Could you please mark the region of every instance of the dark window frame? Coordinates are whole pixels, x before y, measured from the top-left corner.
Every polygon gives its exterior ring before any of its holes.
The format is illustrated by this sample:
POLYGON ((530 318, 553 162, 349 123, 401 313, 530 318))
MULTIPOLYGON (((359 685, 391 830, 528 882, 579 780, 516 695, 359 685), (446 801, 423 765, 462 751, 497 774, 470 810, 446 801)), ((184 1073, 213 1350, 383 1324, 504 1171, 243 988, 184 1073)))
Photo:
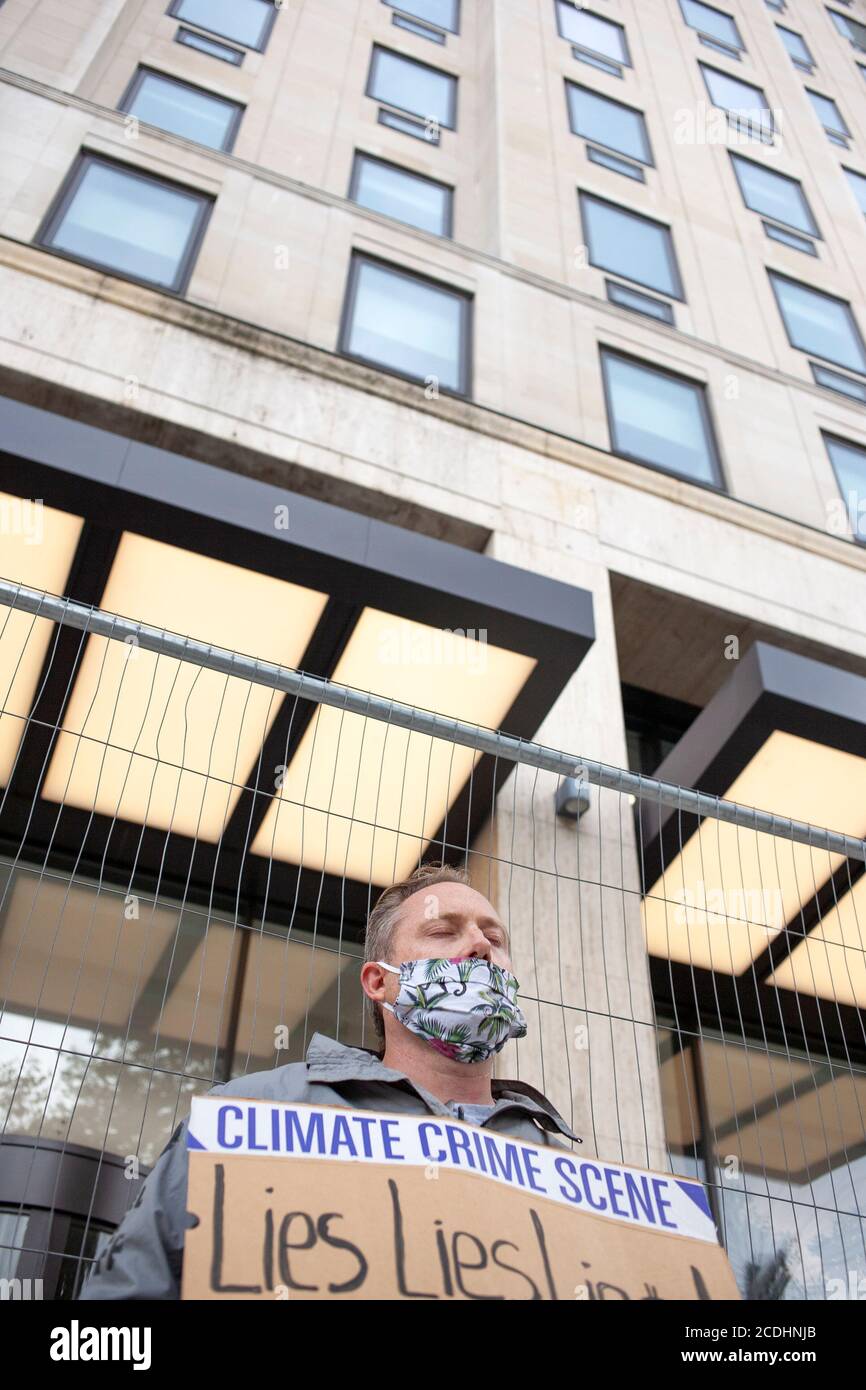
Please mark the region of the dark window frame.
MULTIPOLYGON (((841 167, 846 176, 854 175, 866 184, 866 174, 857 170, 851 169, 846 165, 842 164, 841 167)), ((851 191, 859 210, 866 217, 866 207, 861 206, 856 194, 851 191)), ((849 189, 851 186, 850 179, 848 179, 849 189)))
POLYGON ((346 358, 416 385, 425 385, 425 379, 352 351, 348 345, 354 318, 361 268, 366 263, 380 267, 400 278, 416 283, 421 282, 458 300, 461 305, 460 325, 458 336, 458 374, 460 378, 460 389, 439 385, 439 392, 452 398, 471 400, 473 391, 474 313, 475 296, 435 277, 410 269, 379 256, 353 248, 351 254, 340 319, 337 344, 337 352, 346 358))
POLYGON ((392 24, 396 27, 414 35, 436 43, 442 47, 447 43, 447 35, 446 31, 435 28, 419 20, 395 10, 392 14, 392 24))
POLYGON ((625 102, 620 101, 566 76, 564 80, 567 118, 570 131, 573 135, 617 156, 648 168, 656 168, 648 123, 644 111, 625 102), (613 105, 622 107, 640 118, 641 127, 648 158, 642 158, 607 144, 597 136, 583 133, 576 129, 572 117, 572 105, 569 95, 569 88, 577 88, 588 92, 593 96, 609 102, 613 105))
POLYGON ((88 266, 119 279, 142 285, 151 290, 182 298, 186 293, 216 201, 215 197, 172 178, 167 178, 123 161, 83 148, 77 154, 40 224, 34 237, 34 246, 74 263, 88 266), (93 164, 102 164, 145 182, 171 187, 198 200, 199 206, 190 236, 179 263, 174 282, 168 287, 97 260, 73 254, 51 244, 48 238, 58 231, 84 180, 87 170, 93 164))
POLYGON ((800 180, 779 170, 769 169, 759 161, 752 159, 729 147, 728 150, 735 181, 745 208, 761 218, 766 218, 782 227, 805 236, 809 236, 817 240, 824 240, 817 223, 815 216, 800 180), (751 206, 748 202, 738 174, 737 165, 738 160, 755 166, 774 177, 782 179, 797 186, 801 195, 809 218, 814 230, 807 232, 791 223, 784 221, 775 214, 751 206))
POLYGON ((834 135, 844 137, 847 141, 853 137, 845 122, 844 117, 834 97, 831 97, 812 88, 807 87, 803 88, 809 95, 818 97, 825 101, 830 102, 838 114, 842 127, 827 127, 814 105, 810 103, 812 110, 825 132, 834 135))
POLYGON ((669 224, 586 189, 578 189, 578 202, 584 241, 590 256, 590 264, 602 271, 628 281, 656 295, 665 296, 683 303, 687 302, 683 283, 675 251, 672 230, 669 224), (676 287, 673 291, 659 288, 626 273, 613 266, 594 261, 588 220, 584 212, 584 204, 587 200, 603 204, 624 216, 639 222, 647 223, 666 234, 663 238, 665 254, 672 280, 676 287))
POLYGON ((568 3, 568 0, 554 0, 554 4, 558 36, 578 50, 586 52, 608 64, 613 64, 619 67, 634 68, 626 27, 620 22, 585 6, 571 6, 580 14, 586 14, 603 21, 620 30, 625 54, 625 58, 613 58, 574 39, 563 33, 560 21, 561 6, 568 3))
MULTIPOLYGON (((862 44, 857 42, 849 33, 843 33, 841 27, 834 23, 833 26, 839 36, 845 38, 856 52, 866 53, 866 41, 862 44)), ((840 19, 849 22, 854 21, 866 30, 866 25, 863 20, 859 15, 844 15, 834 9, 828 5, 824 5, 828 15, 837 14, 840 19)))
POLYGON ((449 79, 449 121, 441 121, 436 117, 437 127, 457 131, 459 77, 457 75, 374 41, 364 91, 364 95, 395 111, 411 116, 423 123, 432 118, 427 114, 412 111, 376 94, 372 89, 375 78, 378 53, 387 53, 405 62, 432 72, 449 79))
POLYGON ((587 140, 586 147, 586 154, 588 161, 596 164, 600 167, 630 178, 634 181, 647 182, 644 167, 650 167, 632 161, 628 157, 616 154, 607 148, 593 143, 586 137, 580 137, 587 140))
POLYGON ((807 356, 839 368, 844 372, 850 372, 854 378, 866 377, 866 362, 862 370, 834 358, 828 357, 810 348, 798 345, 793 340, 776 286, 776 280, 783 280, 809 292, 833 301, 842 306, 853 329, 855 338, 859 341, 866 359, 866 345, 849 302, 827 291, 818 288, 784 272, 768 267, 767 271, 773 293, 789 344, 793 350, 803 353, 807 356))
POLYGON ((246 54, 247 50, 223 42, 185 24, 180 24, 175 34, 174 41, 194 51, 236 67, 240 67, 246 54), (212 44, 225 50, 222 54, 214 53, 188 40, 198 39, 212 44))
POLYGON ((654 766, 629 767, 631 771, 652 777, 671 749, 662 750, 661 744, 668 744, 673 748, 701 712, 701 706, 658 694, 623 681, 620 686, 624 724, 627 736, 631 735, 648 751, 654 743, 654 766))
POLYGON ((698 0, 705 8, 709 9, 731 21, 739 41, 739 45, 730 44, 705 30, 700 29, 688 19, 682 0, 679 0, 679 6, 685 25, 700 36, 705 38, 733 52, 735 49, 738 54, 747 53, 747 49, 734 15, 722 10, 718 6, 707 3, 707 0, 698 0))
MULTIPOLYGON (((844 502, 845 496, 842 490, 841 480, 829 446, 831 443, 862 452, 864 461, 864 491, 866 491, 866 446, 837 434, 831 430, 820 429, 820 431, 826 454, 832 470, 840 496, 844 502)), ((860 536, 852 525, 852 537, 855 543, 866 548, 866 536, 860 536)))
POLYGON ((673 306, 668 300, 658 297, 661 292, 648 293, 632 284, 610 279, 606 274, 605 279, 606 298, 609 302, 632 313, 638 313, 656 322, 674 326, 675 318, 673 306), (640 307, 639 303, 629 302, 629 296, 635 301, 643 301, 645 305, 653 304, 659 312, 653 312, 649 307, 640 307))
POLYGON ((154 76, 175 85, 192 91, 215 100, 233 108, 231 120, 226 129, 225 142, 222 146, 210 146, 162 126, 158 126, 137 117, 145 125, 150 125, 155 129, 186 139, 202 148, 224 153, 231 153, 246 110, 245 105, 233 99, 189 81, 142 63, 137 67, 118 104, 118 110, 130 114, 129 105, 142 87, 144 80, 149 76, 154 76))
POLYGON ((271 38, 279 7, 268 0, 255 0, 265 6, 268 12, 262 32, 260 44, 256 45, 247 44, 231 35, 207 28, 199 22, 185 17, 180 13, 184 0, 171 0, 166 14, 191 28, 200 30, 204 35, 213 35, 246 51, 264 53, 271 38))
POLYGON ((705 383, 683 374, 648 362, 645 358, 601 342, 599 348, 602 371, 602 380, 611 451, 615 455, 681 481, 685 481, 713 492, 730 495, 707 387, 705 383), (693 388, 699 402, 699 410, 710 461, 714 475, 714 480, 698 478, 641 457, 621 448, 617 440, 616 423, 608 371, 608 360, 616 358, 639 367, 647 372, 693 388))
POLYGON ((800 40, 809 56, 807 60, 795 58, 782 39, 783 47, 794 65, 802 71, 815 72, 816 62, 809 46, 804 36, 786 25, 776 22, 775 27, 781 34, 788 34, 800 40))
MULTIPOLYGON (((773 109, 769 104, 769 100, 764 89, 738 75, 727 72, 699 59, 698 65, 701 71, 702 79, 711 105, 721 111, 738 123, 744 120, 740 113, 726 106, 722 106, 714 98, 705 74, 709 71, 749 88, 760 94, 764 101, 763 107, 757 108, 766 111, 769 117, 769 125, 767 129, 774 143, 777 128, 773 109)), ((749 121, 745 126, 752 131, 753 127, 749 121)), ((738 124, 737 128, 742 130, 743 126, 738 124)))
POLYGON ((420 119, 387 106, 380 106, 377 115, 377 123, 387 128, 420 140, 437 148, 441 143, 441 130, 437 127, 434 132, 420 119))
POLYGON ((866 381, 855 377, 810 358, 809 363, 813 378, 817 385, 862 403, 866 403, 866 381))
POLYGON ((381 1, 392 10, 418 21, 432 29, 445 34, 453 34, 458 37, 461 32, 461 0, 454 0, 455 18, 455 28, 450 28, 413 13, 410 7, 412 0, 383 0, 381 1))
MULTIPOLYGON (((430 184, 444 191, 447 195, 445 205, 445 230, 439 233, 427 233, 445 239, 453 239, 454 221, 454 199, 455 189, 453 185, 409 169, 395 161, 371 154, 366 150, 355 149, 352 164, 347 198, 361 207, 366 206, 357 202, 357 193, 362 163, 366 162, 380 165, 418 181, 430 184)), ((375 209, 365 209, 386 217, 402 226, 412 227, 416 230, 428 231, 389 214, 380 212, 375 209)))
POLYGON ((818 257, 818 250, 814 239, 808 235, 791 229, 781 224, 762 218, 762 225, 768 238, 777 243, 813 257, 818 257))

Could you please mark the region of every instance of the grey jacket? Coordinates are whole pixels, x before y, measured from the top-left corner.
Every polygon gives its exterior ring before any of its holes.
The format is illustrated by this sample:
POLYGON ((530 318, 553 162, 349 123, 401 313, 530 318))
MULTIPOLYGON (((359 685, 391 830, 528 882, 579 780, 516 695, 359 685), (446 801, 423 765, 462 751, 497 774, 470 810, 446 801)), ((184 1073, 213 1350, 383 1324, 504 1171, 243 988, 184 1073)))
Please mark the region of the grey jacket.
MULTIPOLYGON (((78 1298, 85 1300, 179 1299, 184 1240, 187 1185, 187 1120, 180 1122, 114 1235, 93 1266, 78 1298)), ((212 1088, 208 1094, 353 1107, 389 1112, 428 1113, 462 1119, 462 1108, 451 1109, 402 1073, 386 1067, 373 1050, 348 1046, 317 1032, 310 1042, 305 1060, 238 1078, 212 1088)), ((546 1098, 524 1082, 494 1079, 491 1084, 495 1105, 483 1125, 535 1144, 543 1143, 571 1149, 553 1135, 558 1133, 566 1139, 581 1142, 546 1098)))

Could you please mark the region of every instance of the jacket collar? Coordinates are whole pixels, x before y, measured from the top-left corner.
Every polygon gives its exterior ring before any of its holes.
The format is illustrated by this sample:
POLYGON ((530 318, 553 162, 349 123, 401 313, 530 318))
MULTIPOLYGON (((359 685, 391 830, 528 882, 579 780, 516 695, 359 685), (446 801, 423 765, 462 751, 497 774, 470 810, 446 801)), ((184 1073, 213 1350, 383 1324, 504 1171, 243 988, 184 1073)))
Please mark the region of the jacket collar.
MULTIPOLYGON (((326 1084, 357 1080, 407 1084, 427 1103, 438 1104, 444 1113, 447 1109, 420 1087, 406 1074, 383 1065, 380 1054, 371 1049, 347 1045, 316 1031, 308 1046, 306 1061, 309 1080, 326 1084)), ((582 1142, 543 1094, 526 1082, 492 1078, 491 1089, 494 1101, 500 1109, 513 1108, 530 1113, 546 1131, 557 1130, 566 1137, 578 1143, 582 1142)))

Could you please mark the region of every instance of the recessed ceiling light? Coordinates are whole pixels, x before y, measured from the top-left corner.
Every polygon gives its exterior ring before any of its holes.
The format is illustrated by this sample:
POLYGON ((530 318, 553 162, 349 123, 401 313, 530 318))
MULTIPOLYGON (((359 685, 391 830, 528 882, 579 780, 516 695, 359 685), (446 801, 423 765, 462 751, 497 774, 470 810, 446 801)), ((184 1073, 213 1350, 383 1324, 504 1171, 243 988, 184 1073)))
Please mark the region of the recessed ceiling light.
MULTIPOLYGON (((277 691, 121 642, 90 636, 42 791, 46 799, 211 842, 219 839, 283 697, 277 691)), ((101 604, 104 609, 202 641, 290 667, 298 666, 327 601, 326 594, 127 532, 122 537, 101 604)))
MULTIPOLYGON (((283 781, 280 796, 269 809, 254 842, 253 852, 377 885, 387 885, 412 869, 463 787, 480 755, 471 749, 333 707, 320 706, 306 730, 283 781)), ((335 682, 488 728, 498 728, 534 668, 536 659, 459 634, 448 633, 369 607, 361 615, 334 673, 335 682)))

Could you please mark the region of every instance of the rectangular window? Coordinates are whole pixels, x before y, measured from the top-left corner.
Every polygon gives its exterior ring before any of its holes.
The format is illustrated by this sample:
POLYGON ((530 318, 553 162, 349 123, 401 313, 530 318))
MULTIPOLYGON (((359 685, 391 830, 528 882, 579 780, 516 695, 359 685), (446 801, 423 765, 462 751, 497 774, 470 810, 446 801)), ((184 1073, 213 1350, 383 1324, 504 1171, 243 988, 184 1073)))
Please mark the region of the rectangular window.
POLYGON ((731 158, 742 196, 747 208, 787 226, 816 237, 821 235, 800 183, 795 179, 731 152, 731 158))
POLYGON ((794 249, 816 257, 818 253, 814 241, 770 222, 763 221, 762 225, 766 234, 770 239, 794 249))
POLYGON ((784 12, 786 7, 785 0, 765 0, 767 7, 779 12, 784 12))
POLYGON ((669 227, 656 221, 593 195, 581 192, 579 198, 585 240, 591 264, 649 289, 655 290, 680 300, 684 298, 669 227))
POLYGON ((136 116, 143 121, 215 149, 228 151, 232 148, 243 112, 242 106, 191 84, 142 67, 137 72, 119 105, 120 110, 136 116))
POLYGON ((631 178, 637 181, 646 182, 646 178, 643 168, 638 164, 634 164, 608 152, 588 144, 586 148, 587 157, 590 161, 602 167, 631 178))
POLYGON ((719 70, 699 63, 711 102, 734 118, 736 125, 756 134, 762 139, 772 140, 774 121, 763 90, 719 70))
POLYGON ((605 280, 606 295, 610 302, 666 323, 674 324, 674 309, 669 303, 615 281, 605 280))
POLYGON ((622 67, 631 65, 625 30, 623 26, 577 6, 570 0, 556 0, 556 16, 559 35, 574 45, 574 55, 615 75, 621 75, 622 67))
POLYGON ((459 0, 384 0, 385 4, 394 9, 446 31, 457 34, 459 30, 459 0))
POLYGON ((699 0, 679 0, 685 22, 703 37, 710 39, 724 51, 730 51, 737 55, 746 49, 733 17, 699 0))
POLYGON ((447 41, 446 33, 427 24, 394 11, 392 15, 392 22, 394 26, 438 44, 445 45, 447 41))
POLYGON ((192 30, 180 26, 175 36, 177 42, 206 54, 238 66, 243 62, 244 52, 206 37, 192 30))
POLYGON ((840 143, 847 146, 847 141, 850 136, 850 132, 834 100, 806 88, 814 110, 829 137, 836 143, 840 143))
POLYGON ((860 542, 866 543, 866 448, 842 439, 824 434, 824 441, 846 509, 852 532, 860 542))
POLYGON ((387 264, 356 254, 352 261, 341 339, 341 351, 351 356, 454 393, 468 395, 470 386, 470 328, 471 298, 467 294, 387 264))
POLYGON ((862 212, 866 215, 866 176, 844 167, 844 169, 847 179, 862 212))
POLYGON ((820 365, 812 360, 810 364, 813 377, 816 383, 827 388, 860 401, 866 403, 866 383, 820 365))
POLYGON ((858 50, 866 52, 866 25, 848 15, 844 15, 828 8, 828 13, 840 34, 847 39, 858 50))
POLYGON ((397 113, 385 108, 380 108, 377 117, 378 123, 389 128, 438 146, 441 141, 441 132, 435 122, 426 123, 417 118, 397 113))
POLYGON ((249 49, 260 51, 264 50, 277 13, 277 6, 270 0, 173 0, 167 13, 209 32, 238 43, 249 49))
POLYGON ((574 133, 646 165, 653 163, 644 116, 642 112, 567 80, 566 87, 571 128, 574 133))
POLYGON ((361 205, 421 229, 446 237, 452 235, 452 212, 453 190, 440 182, 415 174, 382 160, 359 152, 355 157, 349 197, 361 205))
POLYGON ((176 184, 87 153, 78 160, 37 237, 37 242, 90 265, 178 293, 185 290, 213 203, 211 198, 176 184))
POLYGON ((814 60, 808 47, 801 35, 781 25, 776 25, 777 30, 788 53, 795 65, 802 70, 809 72, 814 71, 814 60))
POLYGON ((795 281, 774 271, 768 271, 789 339, 793 347, 855 372, 866 374, 866 351, 850 306, 843 300, 795 281))
POLYGON ((607 406, 613 451, 623 456, 696 481, 721 487, 721 471, 703 386, 666 371, 603 348, 602 357, 607 406))
POLYGON ((366 91, 368 96, 441 127, 452 129, 456 128, 456 105, 457 79, 452 75, 374 44, 366 91))

